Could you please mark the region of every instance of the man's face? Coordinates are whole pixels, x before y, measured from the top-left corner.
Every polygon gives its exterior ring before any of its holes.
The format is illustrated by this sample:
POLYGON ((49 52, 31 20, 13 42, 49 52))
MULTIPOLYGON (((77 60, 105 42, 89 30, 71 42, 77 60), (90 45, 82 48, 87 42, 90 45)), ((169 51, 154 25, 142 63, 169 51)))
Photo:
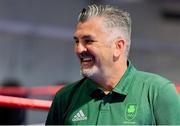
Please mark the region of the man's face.
POLYGON ((75 44, 75 51, 80 61, 81 67, 81 71, 82 75, 86 77, 93 78, 97 77, 102 76, 107 73, 108 69, 109 71, 113 64, 113 56, 114 48, 110 33, 106 32, 103 25, 103 18, 101 17, 93 17, 83 23, 78 23, 76 30, 74 34, 75 44))

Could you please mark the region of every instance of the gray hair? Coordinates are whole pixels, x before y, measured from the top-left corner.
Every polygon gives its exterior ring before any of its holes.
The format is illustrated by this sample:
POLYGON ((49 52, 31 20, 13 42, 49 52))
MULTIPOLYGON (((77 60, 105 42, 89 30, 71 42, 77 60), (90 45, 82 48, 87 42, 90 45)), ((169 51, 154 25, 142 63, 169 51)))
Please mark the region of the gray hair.
POLYGON ((122 10, 116 7, 109 5, 98 5, 92 4, 94 5, 90 5, 86 8, 83 8, 78 17, 78 22, 82 22, 82 23, 87 21, 90 17, 98 16, 100 17, 104 17, 105 19, 105 27, 108 28, 114 28, 118 29, 126 40, 126 50, 125 54, 128 58, 129 50, 130 50, 131 38, 131 18, 129 13, 122 10))

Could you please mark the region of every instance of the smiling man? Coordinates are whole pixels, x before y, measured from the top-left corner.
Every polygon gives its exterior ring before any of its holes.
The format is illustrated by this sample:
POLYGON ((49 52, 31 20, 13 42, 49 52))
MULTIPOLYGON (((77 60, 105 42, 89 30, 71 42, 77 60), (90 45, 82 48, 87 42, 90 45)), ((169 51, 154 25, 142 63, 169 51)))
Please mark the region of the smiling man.
POLYGON ((75 47, 75 51, 80 62, 83 79, 65 87, 56 93, 46 121, 46 125, 91 125, 143 125, 180 124, 180 99, 173 84, 168 80, 158 75, 145 72, 139 71, 134 67, 128 58, 131 40, 131 21, 130 16, 127 12, 123 11, 118 8, 108 5, 91 5, 83 9, 79 15, 77 26, 74 35, 75 47))
POLYGON ((81 66, 81 72, 84 77, 87 77, 96 82, 103 90, 108 92, 112 90, 118 82, 119 80, 122 76, 127 68, 127 59, 125 55, 126 48, 125 47, 125 40, 121 36, 120 30, 116 28, 107 28, 103 25, 102 25, 105 19, 104 17, 96 17, 94 16, 89 19, 85 22, 83 21, 79 23, 78 23, 75 34, 74 33, 75 45, 75 51, 80 60, 81 66), (116 70, 118 69, 119 71, 116 70))

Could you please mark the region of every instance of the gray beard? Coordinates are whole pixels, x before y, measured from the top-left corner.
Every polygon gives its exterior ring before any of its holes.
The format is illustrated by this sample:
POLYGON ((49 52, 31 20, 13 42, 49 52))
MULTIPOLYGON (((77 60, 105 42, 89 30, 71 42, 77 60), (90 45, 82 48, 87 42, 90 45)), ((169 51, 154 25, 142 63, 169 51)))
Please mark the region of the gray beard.
POLYGON ((100 72, 99 68, 98 68, 95 66, 92 67, 87 69, 83 69, 82 66, 80 72, 81 76, 86 77, 92 79, 92 78, 96 78, 97 76, 100 72))

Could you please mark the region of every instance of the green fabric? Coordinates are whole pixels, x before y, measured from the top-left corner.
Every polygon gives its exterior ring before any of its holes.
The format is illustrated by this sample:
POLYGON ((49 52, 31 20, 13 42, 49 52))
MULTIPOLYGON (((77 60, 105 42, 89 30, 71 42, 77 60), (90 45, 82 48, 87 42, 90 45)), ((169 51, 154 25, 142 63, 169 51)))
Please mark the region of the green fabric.
POLYGON ((104 94, 101 90, 97 88, 95 83, 89 79, 85 78, 73 84, 69 85, 58 91, 54 98, 53 103, 50 110, 46 121, 46 125, 60 124, 73 125, 105 125, 103 124, 111 125, 115 124, 122 125, 129 125, 133 124, 138 125, 147 125, 145 124, 154 125, 162 125, 164 124, 169 125, 176 124, 180 124, 180 98, 177 92, 173 83, 166 79, 158 75, 153 74, 139 71, 135 69, 131 63, 129 62, 128 68, 123 76, 112 92, 107 95, 104 94))

